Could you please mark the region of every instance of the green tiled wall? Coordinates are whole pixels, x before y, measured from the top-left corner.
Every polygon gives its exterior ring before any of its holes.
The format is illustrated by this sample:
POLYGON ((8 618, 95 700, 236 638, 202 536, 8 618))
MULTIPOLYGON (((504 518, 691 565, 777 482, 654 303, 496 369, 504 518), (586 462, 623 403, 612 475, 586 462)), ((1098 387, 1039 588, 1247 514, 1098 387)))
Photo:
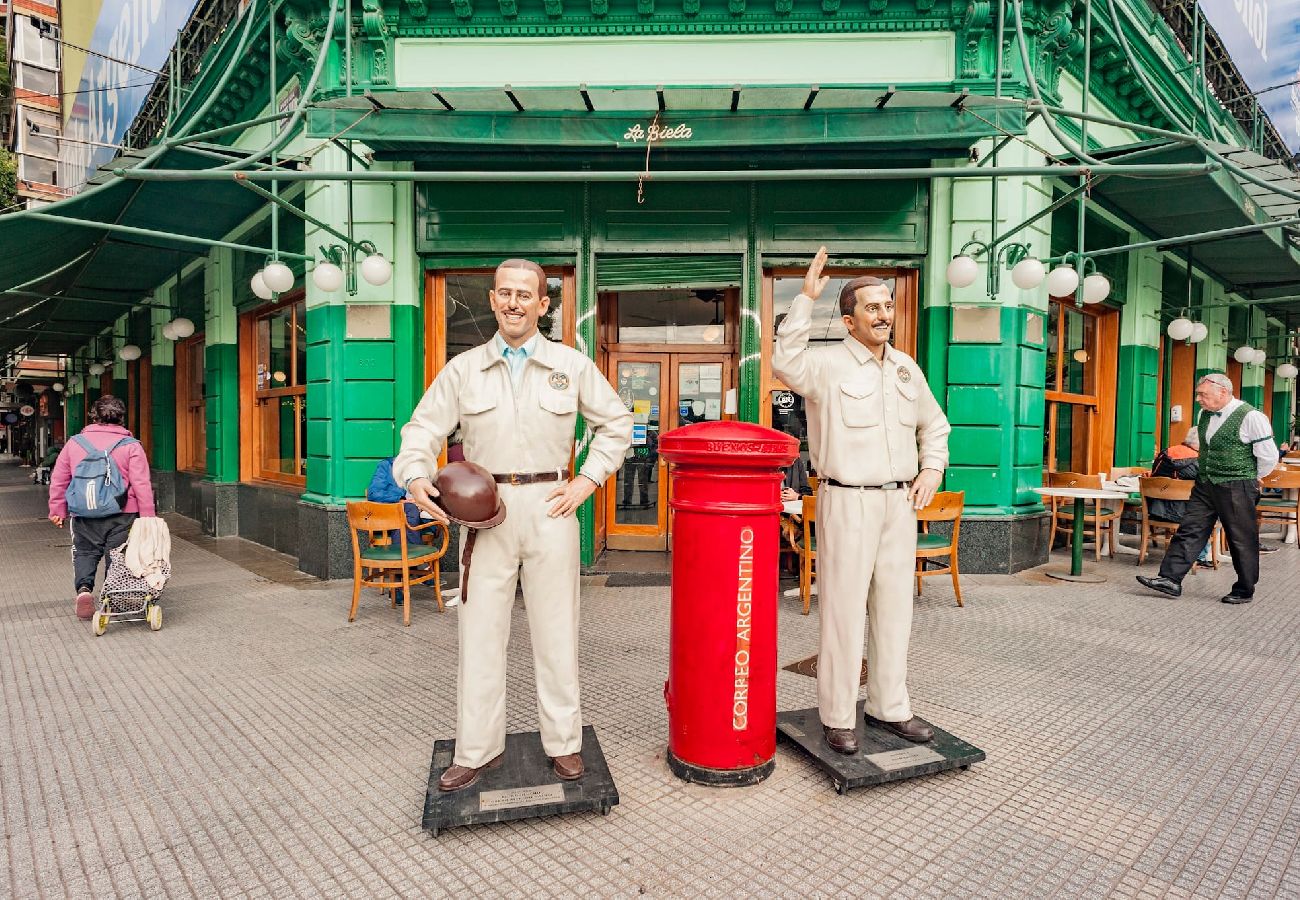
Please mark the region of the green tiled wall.
MULTIPOLYGON (((1041 485, 1045 355, 1042 345, 1029 343, 1026 336, 1027 308, 1004 306, 1001 310, 1001 343, 957 343, 946 346, 946 410, 953 429, 949 442, 950 464, 946 474, 945 489, 965 491, 968 515, 1027 512, 1039 505, 1039 497, 1032 489, 1041 485)), ((937 318, 932 310, 927 346, 933 360, 937 342, 945 344, 950 334, 935 335, 932 328, 937 318)))
POLYGON ((346 305, 325 305, 307 310, 307 491, 304 500, 329 504, 362 497, 379 460, 395 455, 400 443, 399 433, 423 391, 423 338, 418 307, 388 306, 391 316, 391 339, 346 339, 346 305))
POLYGON ((207 479, 216 482, 238 482, 240 477, 238 347, 233 344, 216 344, 205 347, 207 470, 207 479))
POLYGON ((176 467, 176 417, 175 394, 175 368, 169 365, 152 365, 150 370, 152 450, 151 467, 157 471, 174 471, 176 467))

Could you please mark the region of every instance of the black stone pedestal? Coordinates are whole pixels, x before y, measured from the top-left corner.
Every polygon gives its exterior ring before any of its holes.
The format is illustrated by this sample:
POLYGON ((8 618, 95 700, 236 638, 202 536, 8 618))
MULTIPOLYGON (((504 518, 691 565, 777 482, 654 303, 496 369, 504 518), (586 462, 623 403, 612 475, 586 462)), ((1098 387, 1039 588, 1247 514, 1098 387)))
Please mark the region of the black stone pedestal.
POLYGON ((455 740, 439 740, 435 742, 421 826, 435 835, 446 828, 588 811, 600 811, 604 816, 620 800, 593 727, 587 725, 583 730, 582 756, 586 770, 581 779, 566 782, 559 779, 542 747, 539 732, 507 734, 503 762, 498 768, 482 771, 474 785, 451 792, 440 792, 437 782, 442 773, 452 765, 455 740))
POLYGON ((866 724, 863 715, 863 703, 857 705, 856 731, 860 746, 859 752, 852 755, 837 753, 826 742, 817 708, 779 713, 777 717, 778 737, 798 747, 830 776, 838 793, 845 794, 849 789, 911 778, 969 766, 986 759, 983 751, 933 725, 935 736, 933 741, 923 744, 913 743, 884 729, 866 724))

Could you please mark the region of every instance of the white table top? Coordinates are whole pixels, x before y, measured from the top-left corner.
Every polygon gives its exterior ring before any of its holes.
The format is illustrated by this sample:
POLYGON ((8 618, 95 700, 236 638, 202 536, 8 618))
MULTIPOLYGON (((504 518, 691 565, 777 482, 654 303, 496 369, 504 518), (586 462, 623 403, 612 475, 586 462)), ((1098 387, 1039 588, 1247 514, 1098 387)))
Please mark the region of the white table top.
POLYGON ((1280 462, 1286 465, 1296 466, 1300 466, 1300 457, 1294 458, 1285 458, 1285 457, 1280 460, 1280 462))
POLYGON ((1128 492, 1066 487, 1039 487, 1032 490, 1045 496, 1080 499, 1124 499, 1128 497, 1128 492))
POLYGON ((801 499, 783 502, 783 514, 790 515, 802 515, 803 504, 801 499))

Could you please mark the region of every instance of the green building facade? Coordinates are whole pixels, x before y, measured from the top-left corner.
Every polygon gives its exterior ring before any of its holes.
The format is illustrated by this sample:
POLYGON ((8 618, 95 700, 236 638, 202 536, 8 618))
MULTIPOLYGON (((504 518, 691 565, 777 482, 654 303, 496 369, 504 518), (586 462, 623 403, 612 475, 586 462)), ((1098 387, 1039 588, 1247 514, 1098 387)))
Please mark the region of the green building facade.
MULTIPOLYGON (((1240 124, 1204 96, 1198 72, 1163 21, 1139 0, 1099 3, 954 4, 932 0, 776 0, 763 5, 731 0, 452 3, 382 0, 353 3, 292 0, 254 4, 214 47, 175 117, 230 157, 282 203, 262 202, 222 241, 286 253, 295 287, 266 301, 249 284, 270 255, 224 245, 182 255, 145 300, 72 353, 66 427, 80 428, 85 404, 107 388, 134 397, 134 424, 146 428, 163 504, 198 519, 211 535, 241 535, 296 556, 304 572, 338 578, 351 571, 344 504, 363 495, 377 462, 397 452, 400 427, 446 357, 493 333, 484 280, 503 257, 528 256, 547 267, 555 309, 546 331, 596 358, 651 435, 700 418, 734 417, 798 430, 798 407, 767 367, 775 323, 809 257, 824 243, 840 276, 868 270, 893 279, 902 314, 895 343, 917 357, 954 428, 945 489, 966 492, 961 553, 964 572, 1013 572, 1047 560, 1049 518, 1036 491, 1048 471, 1099 472, 1146 465, 1191 422, 1190 380, 1207 371, 1233 371, 1244 399, 1270 412, 1280 442, 1293 430, 1294 381, 1273 374, 1293 353, 1285 293, 1259 293, 1223 247, 1156 239, 1270 221, 1237 179, 1188 146, 1116 122, 1140 122, 1233 146, 1250 143, 1240 124), (1013 284, 1005 250, 1012 242, 1044 260, 1084 251, 1112 285, 1106 300, 1090 305, 1013 284), (345 239, 371 242, 394 267, 387 283, 326 293, 311 278, 312 261, 345 239), (952 288, 944 275, 951 257, 988 247, 973 285, 952 288), (1184 166, 1183 178, 1125 178, 1115 167, 1142 163, 1184 166), (1165 325, 1181 314, 1207 327, 1197 344, 1168 339, 1165 325), (1265 349, 1266 362, 1229 369, 1241 345, 1265 349), (177 316, 194 323, 193 335, 175 341, 163 332, 177 316), (140 361, 123 361, 115 352, 130 342, 144 350, 140 361), (91 376, 89 366, 112 361, 111 375, 91 376), (1076 149, 1104 164, 1090 175, 1076 149), (1212 213, 1180 218, 1181 202, 1212 213), (270 144, 283 177, 269 180, 270 144)), ((646 511, 614 483, 582 510, 584 564, 608 548, 669 547, 662 478, 645 472, 646 511)), ((1273 267, 1297 277, 1300 257, 1279 231, 1260 232, 1273 267)), ((196 216, 213 181, 192 180, 196 216)))

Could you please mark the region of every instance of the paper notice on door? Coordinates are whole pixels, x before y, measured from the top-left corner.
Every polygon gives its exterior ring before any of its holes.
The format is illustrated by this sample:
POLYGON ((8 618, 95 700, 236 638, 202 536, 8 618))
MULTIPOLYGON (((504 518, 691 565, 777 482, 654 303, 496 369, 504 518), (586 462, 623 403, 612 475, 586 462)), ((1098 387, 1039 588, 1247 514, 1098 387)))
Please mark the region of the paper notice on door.
POLYGON ((705 420, 714 421, 721 419, 721 403, 720 399, 710 398, 705 400, 705 420))
POLYGON ((721 378, 704 376, 700 382, 700 392, 706 395, 721 395, 721 378))
POLYGON ((648 424, 652 403, 648 400, 641 400, 639 399, 634 401, 633 411, 634 415, 634 423, 639 424, 648 424))

